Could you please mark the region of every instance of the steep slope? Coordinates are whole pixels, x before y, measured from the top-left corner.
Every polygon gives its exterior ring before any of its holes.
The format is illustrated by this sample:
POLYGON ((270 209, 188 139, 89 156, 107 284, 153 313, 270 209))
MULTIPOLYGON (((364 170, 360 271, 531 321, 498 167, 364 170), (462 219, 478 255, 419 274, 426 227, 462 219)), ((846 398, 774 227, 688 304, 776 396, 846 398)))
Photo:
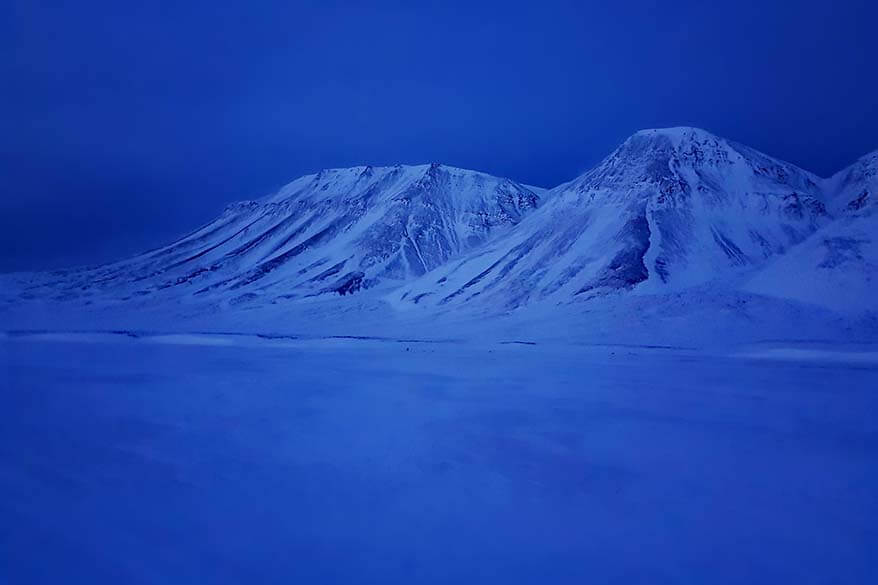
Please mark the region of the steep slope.
POLYGON ((219 218, 170 245, 118 263, 97 268, 18 276, 16 289, 22 290, 21 297, 72 300, 147 298, 153 300, 191 296, 236 303, 262 297, 268 300, 330 294, 343 295, 386 282, 399 283, 433 270, 453 256, 472 249, 493 234, 519 222, 523 215, 536 207, 539 197, 531 190, 512 181, 470 171, 435 164, 431 165, 332 169, 299 178, 264 200, 239 203, 229 206, 219 218))
POLYGON ((797 245, 829 220, 819 178, 795 167, 696 128, 639 131, 594 169, 545 195, 545 206, 524 220, 515 230, 417 280, 388 298, 399 306, 418 304, 449 306, 473 301, 495 309, 506 310, 537 301, 563 302, 636 287, 641 291, 677 290, 717 279, 732 279, 797 245))
POLYGON ((862 158, 827 181, 830 191, 830 206, 837 218, 784 256, 779 258, 757 274, 746 286, 746 290, 820 305, 842 312, 878 311, 878 186, 878 150, 862 158))

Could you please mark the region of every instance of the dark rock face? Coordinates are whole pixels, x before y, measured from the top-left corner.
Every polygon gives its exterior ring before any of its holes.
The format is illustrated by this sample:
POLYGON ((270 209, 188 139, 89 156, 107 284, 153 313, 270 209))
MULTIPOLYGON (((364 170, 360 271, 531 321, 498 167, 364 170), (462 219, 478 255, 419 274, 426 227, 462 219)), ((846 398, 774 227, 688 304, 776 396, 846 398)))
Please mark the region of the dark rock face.
POLYGON ((822 243, 825 250, 825 256, 822 262, 818 266, 825 269, 831 269, 836 268, 846 263, 863 260, 862 246, 869 243, 865 240, 843 237, 837 237, 833 238, 825 238, 822 243))
POLYGON ((850 211, 858 211, 864 209, 869 202, 870 192, 865 188, 860 195, 856 198, 852 200, 848 203, 847 208, 850 211))
POLYGON ((363 287, 363 285, 365 274, 359 271, 355 271, 346 274, 330 287, 321 292, 333 292, 342 296, 355 293, 363 287))
POLYGON ((575 293, 578 295, 598 289, 607 289, 612 290, 629 289, 648 278, 649 273, 644 260, 644 256, 649 248, 650 236, 649 224, 645 216, 638 216, 627 222, 616 238, 625 242, 625 246, 618 251, 606 267, 602 269, 596 277, 575 293))

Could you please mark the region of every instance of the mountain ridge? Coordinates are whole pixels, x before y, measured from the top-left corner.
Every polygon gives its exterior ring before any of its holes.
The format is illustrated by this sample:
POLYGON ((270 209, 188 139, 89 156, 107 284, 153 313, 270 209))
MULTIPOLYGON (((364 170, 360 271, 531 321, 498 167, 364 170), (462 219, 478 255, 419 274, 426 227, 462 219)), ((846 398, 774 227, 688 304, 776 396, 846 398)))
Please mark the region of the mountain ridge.
POLYGON ((595 167, 546 194, 544 205, 499 242, 440 269, 436 282, 416 282, 404 288, 395 303, 436 303, 485 302, 511 310, 535 300, 565 302, 599 293, 658 286, 682 288, 696 285, 739 268, 749 268, 802 242, 829 219, 820 177, 699 129, 681 127, 664 130, 645 130, 632 135, 595 167))
POLYGON ((820 234, 830 229, 833 250, 818 245, 811 255, 837 254, 846 229, 857 231, 852 254, 871 268, 871 212, 874 208, 878 151, 870 152, 828 179, 693 126, 638 130, 591 169, 554 189, 542 190, 508 179, 439 163, 331 168, 297 178, 260 199, 230 203, 219 217, 174 242, 120 262, 78 269, 2 276, 7 306, 34 298, 79 302, 205 302, 224 307, 283 302, 327 295, 345 296, 375 288, 397 309, 418 305, 447 310, 474 302, 502 313, 533 302, 569 303, 630 291, 641 293, 684 290, 712 281, 735 287, 748 280, 759 294, 782 294, 775 278, 753 278, 820 234))
MULTIPOLYGON (((287 284, 282 294, 303 296, 335 291, 344 294, 388 280, 397 280, 425 273, 452 255, 475 246, 491 233, 516 223, 522 214, 537 206, 539 195, 511 180, 433 163, 421 166, 359 167, 326 171, 298 178, 271 195, 256 201, 243 201, 229 205, 218 218, 170 244, 123 261, 97 267, 48 273, 73 280, 63 285, 67 297, 104 290, 122 301, 186 287, 185 294, 202 294, 225 289, 232 291, 258 284, 260 294, 269 285, 287 284)), ((38 288, 51 295, 55 281, 38 288)))

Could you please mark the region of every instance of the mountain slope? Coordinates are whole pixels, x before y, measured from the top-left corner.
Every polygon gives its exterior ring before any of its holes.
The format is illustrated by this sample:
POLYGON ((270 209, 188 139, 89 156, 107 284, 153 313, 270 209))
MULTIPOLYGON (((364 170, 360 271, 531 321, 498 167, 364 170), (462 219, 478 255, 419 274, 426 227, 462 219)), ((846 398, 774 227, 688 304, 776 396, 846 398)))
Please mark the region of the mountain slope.
POLYGON ((546 194, 544 205, 511 232, 401 289, 389 299, 400 306, 415 304, 451 306, 472 301, 499 309, 510 309, 535 301, 563 302, 636 287, 641 291, 677 290, 717 279, 732 279, 800 243, 829 220, 820 178, 793 166, 698 129, 674 128, 637 132, 594 169, 546 194))
POLYGON ((122 302, 139 296, 152 299, 192 296, 235 303, 256 298, 294 298, 325 294, 346 294, 386 282, 399 282, 419 276, 485 241, 491 233, 507 229, 536 207, 539 197, 530 189, 508 180, 472 171, 436 165, 331 169, 299 178, 264 200, 231 204, 218 219, 170 245, 129 260, 96 268, 25 276, 22 280, 24 298, 49 296, 61 300, 108 297, 122 302))
POLYGON ((827 181, 830 191, 830 206, 837 218, 801 244, 757 274, 746 286, 747 290, 767 295, 793 299, 830 308, 842 312, 878 311, 878 201, 878 151, 865 156, 827 181))

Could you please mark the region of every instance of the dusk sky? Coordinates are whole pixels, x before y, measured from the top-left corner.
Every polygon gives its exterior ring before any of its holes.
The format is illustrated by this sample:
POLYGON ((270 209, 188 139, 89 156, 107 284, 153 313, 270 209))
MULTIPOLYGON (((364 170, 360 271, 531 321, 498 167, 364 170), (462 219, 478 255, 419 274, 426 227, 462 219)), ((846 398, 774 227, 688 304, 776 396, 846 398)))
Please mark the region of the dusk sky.
POLYGON ((878 78, 875 74, 878 9, 873 2, 620 2, 256 2, 44 2, 13 0, 2 16, 0 147, 3 193, 0 199, 0 271, 56 268, 118 259, 164 242, 211 219, 230 201, 261 197, 294 178, 326 167, 439 161, 550 188, 587 170, 638 128, 696 125, 826 176, 878 147, 878 78))

